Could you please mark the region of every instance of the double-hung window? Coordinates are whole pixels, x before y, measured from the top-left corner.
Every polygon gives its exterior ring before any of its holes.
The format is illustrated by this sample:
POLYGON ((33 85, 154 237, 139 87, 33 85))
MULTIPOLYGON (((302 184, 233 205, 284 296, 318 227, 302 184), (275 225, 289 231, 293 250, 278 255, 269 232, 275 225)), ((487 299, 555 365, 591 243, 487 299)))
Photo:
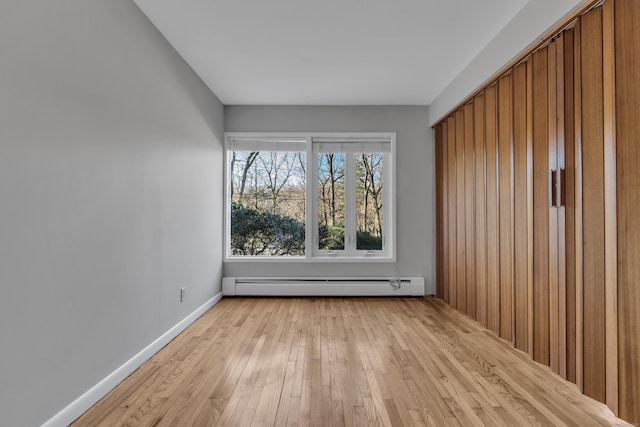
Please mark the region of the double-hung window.
POLYGON ((226 260, 270 260, 279 259, 307 261, 393 261, 395 257, 394 155, 395 133, 352 133, 268 134, 226 133, 226 260))

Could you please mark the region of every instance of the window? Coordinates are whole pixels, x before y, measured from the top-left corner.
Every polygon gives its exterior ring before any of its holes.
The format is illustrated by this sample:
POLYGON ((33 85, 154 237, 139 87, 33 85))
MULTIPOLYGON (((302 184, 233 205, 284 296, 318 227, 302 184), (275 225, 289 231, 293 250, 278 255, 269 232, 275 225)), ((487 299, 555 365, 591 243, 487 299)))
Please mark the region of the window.
POLYGON ((391 182, 386 164, 390 163, 391 143, 390 138, 322 137, 312 138, 313 156, 317 165, 315 178, 317 195, 314 199, 314 221, 317 237, 314 247, 316 256, 345 256, 349 257, 370 256, 382 256, 390 254, 386 249, 386 235, 389 228, 386 212, 390 204, 388 194, 384 187, 391 182))
POLYGON ((394 260, 393 151, 396 134, 301 134, 291 135, 228 133, 226 137, 226 260, 269 260, 280 259, 308 261, 345 260, 394 260))

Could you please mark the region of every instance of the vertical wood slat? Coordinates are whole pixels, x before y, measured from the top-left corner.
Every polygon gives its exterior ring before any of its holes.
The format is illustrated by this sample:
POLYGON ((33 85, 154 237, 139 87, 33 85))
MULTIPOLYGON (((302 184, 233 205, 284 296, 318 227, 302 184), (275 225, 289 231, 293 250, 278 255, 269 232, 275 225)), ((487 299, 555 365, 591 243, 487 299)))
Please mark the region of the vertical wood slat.
POLYGON ((486 166, 486 229, 487 251, 487 327, 497 333, 499 332, 500 319, 499 254, 499 244, 498 179, 497 124, 497 89, 494 84, 485 90, 485 132, 486 166))
POLYGON ((474 133, 474 124, 473 103, 467 103, 464 108, 465 167, 465 201, 466 227, 465 231, 466 245, 466 306, 462 309, 472 318, 476 319, 476 288, 475 265, 475 172, 474 133))
POLYGON ((443 253, 442 276, 443 280, 442 297, 447 303, 449 300, 449 265, 450 261, 449 256, 449 222, 448 199, 448 143, 448 134, 447 121, 442 121, 440 130, 442 151, 441 153, 442 171, 442 179, 441 183, 442 187, 442 206, 441 210, 442 220, 442 239, 443 253))
POLYGON ((466 236, 465 193, 465 150, 464 127, 464 112, 461 108, 456 114, 456 127, 455 131, 456 149, 456 195, 457 199, 456 203, 458 208, 456 212, 457 222, 456 232, 457 238, 456 247, 457 251, 456 262, 456 308, 462 311, 466 310, 466 236))
POLYGON ((444 247, 443 234, 444 230, 443 217, 443 138, 443 124, 438 124, 435 128, 435 165, 436 205, 436 298, 443 298, 444 292, 444 285, 443 268, 445 264, 444 258, 444 247))
POLYGON ((605 357, 605 302, 604 228, 605 224, 604 217, 603 109, 602 7, 598 7, 581 17, 581 33, 582 111, 582 132, 583 190, 583 255, 584 259, 583 272, 583 328, 584 332, 583 377, 584 394, 605 403, 606 364, 605 357))
POLYGON ((527 75, 527 133, 526 138, 527 166, 527 228, 528 254, 527 259, 528 305, 527 312, 528 310, 528 354, 533 359, 534 343, 534 283, 533 279, 534 275, 534 267, 533 263, 534 251, 534 202, 533 161, 533 73, 532 58, 526 61, 527 75))
POLYGON ((548 262, 550 194, 549 184, 550 176, 549 172, 548 139, 549 135, 548 72, 548 46, 532 54, 533 154, 533 225, 534 229, 533 240, 533 246, 534 330, 533 357, 535 361, 548 365, 550 360, 549 353, 549 266, 548 262))
MULTIPOLYGON (((618 390, 618 361, 617 262, 617 239, 616 148, 615 85, 615 44, 614 21, 614 0, 607 0, 603 6, 602 26, 603 56, 603 113, 604 195, 604 220, 605 290, 605 356, 606 370, 605 387, 606 403, 614 414, 618 414, 619 401, 618 390)), ((636 36, 640 36, 640 32, 636 31, 636 36)), ((636 336, 640 335, 639 329, 636 336)), ((640 401, 635 403, 640 406, 640 401)))
POLYGON ((447 210, 449 214, 448 217, 448 259, 449 263, 448 268, 449 273, 448 276, 449 284, 448 288, 449 302, 454 308, 456 305, 456 288, 457 272, 456 268, 457 252, 456 248, 457 242, 456 228, 457 224, 456 204, 457 200, 456 189, 456 155, 455 132, 455 115, 451 115, 447 121, 447 128, 448 132, 447 145, 448 156, 447 156, 448 206, 447 210))
POLYGON ((513 340, 513 218, 512 194, 513 190, 512 158, 513 137, 512 118, 512 76, 509 74, 498 80, 498 142, 499 174, 499 195, 500 269, 500 336, 509 341, 513 340))
POLYGON ((565 155, 565 58, 564 52, 565 48, 565 33, 563 32, 556 39, 556 124, 557 169, 560 174, 559 204, 561 205, 556 209, 557 221, 557 253, 556 257, 557 263, 557 373, 566 379, 566 293, 566 202, 566 197, 563 180, 566 180, 565 155))
POLYGON ((515 327, 515 347, 525 352, 529 351, 529 340, 528 336, 529 330, 529 313, 528 252, 529 248, 528 235, 528 197, 527 130, 527 109, 528 105, 527 76, 528 63, 526 62, 515 67, 513 73, 513 150, 514 164, 513 168, 514 176, 514 209, 516 213, 514 217, 514 273, 515 327))
POLYGON ((582 183, 582 112, 581 108, 582 104, 581 41, 581 20, 579 20, 574 27, 574 133, 575 153, 574 157, 575 167, 575 184, 574 188, 575 206, 575 237, 574 241, 575 249, 575 309, 576 313, 575 320, 575 382, 581 392, 583 391, 583 273, 583 249, 582 244, 583 236, 582 183))
POLYGON ((486 191, 485 187, 486 165, 485 140, 485 113, 484 94, 479 94, 474 100, 474 135, 475 157, 475 197, 476 219, 475 228, 476 282, 477 286, 476 299, 476 318, 481 324, 486 325, 487 321, 487 310, 486 265, 487 256, 486 237, 486 191))
MULTIPOLYGON (((547 259, 549 272, 548 279, 549 285, 549 365, 554 372, 559 373, 559 338, 558 334, 559 326, 558 320, 559 306, 559 297, 558 280, 559 270, 558 237, 559 233, 558 224, 558 209, 553 207, 548 210, 549 220, 549 243, 547 259)), ((548 94, 547 98, 548 104, 548 143, 549 169, 559 172, 557 157, 557 131, 557 103, 558 99, 557 88, 557 62, 558 42, 554 41, 548 45, 548 94)), ((551 200, 551 206, 557 203, 557 200, 551 200)), ((550 182, 551 186, 555 185, 554 181, 550 182)))
POLYGON ((640 84, 640 29, 637 24, 640 20, 640 4, 635 0, 615 0, 615 113, 617 161, 616 182, 617 191, 618 277, 618 328, 619 416, 633 423, 640 424, 640 332, 640 221, 640 167, 640 84))
POLYGON ((564 375, 569 381, 576 382, 575 370, 576 362, 576 237, 575 226, 576 220, 575 175, 576 171, 575 152, 575 130, 574 119, 575 115, 574 88, 575 84, 574 75, 574 29, 569 29, 564 32, 564 157, 564 164, 566 180, 564 184, 564 189, 566 196, 565 216, 564 220, 565 226, 565 268, 564 272, 565 286, 565 316, 564 340, 565 350, 563 354, 564 375))

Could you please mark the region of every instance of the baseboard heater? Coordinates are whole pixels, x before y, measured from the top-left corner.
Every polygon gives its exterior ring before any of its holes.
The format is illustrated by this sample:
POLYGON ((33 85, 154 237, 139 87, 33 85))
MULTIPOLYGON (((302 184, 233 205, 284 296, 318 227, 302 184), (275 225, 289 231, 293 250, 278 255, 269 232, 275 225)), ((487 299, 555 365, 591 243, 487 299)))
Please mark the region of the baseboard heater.
POLYGON ((355 278, 321 278, 315 277, 273 278, 224 277, 222 283, 222 296, 425 296, 424 278, 420 277, 382 278, 361 277, 355 278))

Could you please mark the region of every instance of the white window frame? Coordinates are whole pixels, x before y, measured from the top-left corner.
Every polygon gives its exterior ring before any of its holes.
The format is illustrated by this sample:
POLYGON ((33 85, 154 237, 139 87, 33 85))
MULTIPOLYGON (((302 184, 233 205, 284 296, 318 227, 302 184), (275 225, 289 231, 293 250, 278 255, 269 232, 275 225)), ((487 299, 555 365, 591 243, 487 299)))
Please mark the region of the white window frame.
POLYGON ((224 262, 365 262, 396 262, 396 238, 397 234, 396 217, 396 132, 344 132, 284 133, 226 132, 224 150, 224 262), (233 142, 239 140, 273 140, 277 141, 298 140, 304 140, 306 145, 305 256, 239 256, 230 254, 231 230, 230 224, 231 206, 231 181, 229 176, 230 154, 233 142), (318 203, 317 199, 318 183, 317 158, 313 151, 313 138, 341 140, 345 141, 388 140, 391 145, 391 152, 384 155, 383 175, 384 188, 383 193, 383 250, 377 251, 356 250, 355 209, 356 201, 355 197, 356 179, 355 173, 348 173, 347 168, 355 170, 355 155, 351 152, 345 158, 345 180, 345 185, 349 190, 345 189, 345 250, 333 251, 321 251, 318 247, 318 203))

